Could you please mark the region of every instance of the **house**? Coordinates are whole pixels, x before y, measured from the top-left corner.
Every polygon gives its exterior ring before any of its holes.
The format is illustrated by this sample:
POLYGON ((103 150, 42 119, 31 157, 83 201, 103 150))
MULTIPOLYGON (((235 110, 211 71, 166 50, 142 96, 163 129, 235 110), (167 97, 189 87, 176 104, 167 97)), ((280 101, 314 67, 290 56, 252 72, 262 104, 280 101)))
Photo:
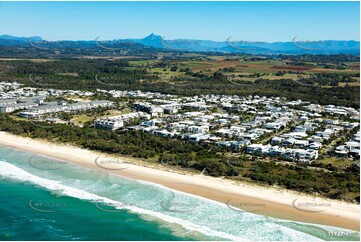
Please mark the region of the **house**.
POLYGON ((203 140, 207 140, 209 137, 209 135, 205 134, 194 134, 189 136, 189 141, 194 142, 199 142, 203 140))
POLYGON ((353 157, 360 157, 360 148, 351 148, 349 151, 349 155, 353 157))
POLYGON ((27 105, 27 109, 25 112, 21 112, 18 116, 27 117, 39 117, 45 114, 62 112, 66 112, 83 111, 91 109, 100 108, 112 107, 114 103, 104 100, 99 100, 87 102, 80 102, 69 104, 63 101, 55 102, 43 102, 38 100, 40 99, 35 99, 33 103, 20 103, 17 105, 27 105))
POLYGON ((293 138, 298 139, 303 139, 308 137, 307 133, 303 132, 293 132, 292 134, 293 138))
POLYGON ((206 103, 204 102, 191 102, 187 103, 183 103, 182 106, 184 108, 190 108, 194 109, 203 110, 211 107, 210 105, 206 105, 206 103))
POLYGON ((252 145, 248 145, 246 148, 246 151, 245 152, 249 154, 253 154, 258 148, 262 147, 262 144, 250 144, 252 145))
POLYGON ((307 121, 309 118, 306 116, 302 116, 298 119, 301 121, 307 121))
POLYGON ((256 155, 263 155, 268 154, 269 150, 272 146, 270 145, 264 145, 259 147, 254 151, 255 156, 256 155))
POLYGON ((94 123, 95 128, 101 129, 105 129, 114 130, 118 129, 124 126, 123 120, 118 120, 120 119, 115 120, 109 119, 97 119, 99 120, 95 120, 94 123))
POLYGON ((323 138, 319 136, 315 135, 313 135, 309 138, 310 142, 315 142, 322 143, 323 142, 323 138))
POLYGON ((309 143, 308 149, 317 150, 322 146, 322 144, 318 142, 314 142, 310 144, 309 143))
POLYGON ((323 123, 331 125, 334 124, 332 125, 337 125, 339 122, 339 120, 327 119, 323 121, 325 122, 323 123))
POLYGON ((256 140, 260 135, 256 133, 252 133, 244 135, 243 136, 242 138, 245 140, 256 140))
POLYGON ((175 122, 177 123, 172 123, 168 124, 168 128, 171 129, 173 129, 179 132, 186 131, 188 130, 188 125, 184 124, 182 124, 175 122))
POLYGON ((188 126, 188 131, 192 133, 205 133, 209 132, 209 126, 190 126, 189 128, 188 126))
POLYGON ((174 106, 166 106, 168 107, 164 107, 164 114, 174 114, 178 113, 178 108, 174 106))
POLYGON ((287 147, 295 145, 294 144, 297 140, 291 137, 292 138, 289 138, 287 139, 282 142, 282 146, 287 147))
POLYGON ((267 123, 263 126, 265 129, 269 129, 273 131, 278 131, 282 126, 282 124, 280 123, 273 122, 271 123, 267 123))
POLYGON ((256 128, 249 131, 250 134, 255 133, 260 136, 264 134, 265 133, 272 133, 272 132, 271 130, 256 128))
POLYGON ((295 151, 295 159, 298 163, 305 164, 311 164, 313 160, 317 159, 318 157, 318 151, 316 150, 305 150, 302 149, 295 151))
POLYGON ((246 130, 246 128, 242 126, 238 125, 234 126, 231 126, 229 130, 233 132, 239 133, 247 131, 246 130))
POLYGON ((7 99, 3 100, 0 100, 0 107, 3 106, 15 104, 17 103, 17 100, 15 99, 7 99))
POLYGON ((289 160, 294 160, 295 153, 295 149, 287 148, 283 154, 282 155, 283 158, 289 160))
POLYGON ((230 141, 219 141, 215 143, 217 146, 230 147, 232 144, 232 142, 230 141))
POLYGON ((297 148, 303 148, 308 146, 309 145, 309 141, 307 140, 297 140, 294 142, 294 146, 297 148))
POLYGON ((143 128, 139 125, 135 125, 133 126, 129 126, 125 128, 130 131, 135 131, 140 130, 143 128))
POLYGON ((273 146, 271 147, 270 147, 268 151, 268 155, 272 157, 276 157, 283 153, 284 153, 284 149, 282 149, 278 146, 273 146))
POLYGON ((155 120, 151 120, 149 121, 145 121, 141 122, 140 126, 141 124, 141 126, 150 127, 157 125, 156 124, 155 120))
POLYGON ((342 146, 337 146, 334 152, 337 157, 342 158, 347 158, 349 153, 349 151, 346 147, 345 145, 340 145, 342 146))
POLYGON ((209 119, 204 117, 205 116, 201 117, 197 117, 193 119, 197 124, 207 123, 209 119))
POLYGON ((358 142, 352 141, 348 141, 350 142, 346 142, 345 145, 348 150, 355 149, 360 149, 360 143, 358 142))
POLYGON ((148 126, 142 126, 141 130, 144 132, 150 133, 154 134, 155 130, 159 129, 160 128, 156 126, 152 126, 146 127, 148 126))
POLYGON ((232 138, 233 136, 233 132, 231 130, 227 129, 218 129, 220 130, 216 131, 216 135, 221 137, 232 138))
POLYGON ((174 137, 175 135, 175 133, 174 132, 170 132, 165 129, 156 129, 155 131, 154 129, 154 134, 159 137, 174 137))
POLYGON ((224 118, 221 118, 215 121, 218 123, 219 123, 219 125, 223 126, 229 123, 228 119, 224 118))
POLYGON ((151 116, 155 117, 164 112, 163 108, 159 106, 153 105, 149 103, 145 102, 138 102, 134 104, 135 109, 140 110, 138 111, 143 111, 150 114, 151 116))
POLYGON ((233 141, 231 144, 232 149, 239 151, 240 150, 244 147, 251 144, 252 143, 248 140, 244 140, 240 141, 233 141))
POLYGON ((217 137, 213 135, 209 135, 209 139, 207 139, 211 142, 216 142, 221 140, 221 138, 219 137, 217 137))
POLYGON ((190 120, 182 120, 184 121, 180 121, 179 124, 183 124, 189 126, 191 126, 195 124, 195 122, 190 120))
POLYGON ((358 132, 354 135, 352 136, 351 140, 356 142, 360 142, 360 131, 358 132))
POLYGON ((275 151, 276 155, 277 156, 281 156, 285 153, 287 149, 283 148, 284 147, 279 147, 278 150, 275 151))
POLYGON ((269 129, 275 131, 277 131, 283 127, 284 127, 284 124, 277 122, 269 122, 271 123, 266 123, 264 126, 264 128, 269 129))
POLYGON ((304 132, 302 133, 306 132, 306 127, 302 126, 296 126, 294 130, 296 132, 304 132))
POLYGON ((28 102, 30 103, 23 103, 9 104, 0 106, 0 113, 10 113, 19 110, 30 108, 38 105, 38 104, 28 102))
POLYGON ((270 142, 271 145, 277 145, 281 144, 284 139, 285 138, 277 137, 273 137, 270 142))

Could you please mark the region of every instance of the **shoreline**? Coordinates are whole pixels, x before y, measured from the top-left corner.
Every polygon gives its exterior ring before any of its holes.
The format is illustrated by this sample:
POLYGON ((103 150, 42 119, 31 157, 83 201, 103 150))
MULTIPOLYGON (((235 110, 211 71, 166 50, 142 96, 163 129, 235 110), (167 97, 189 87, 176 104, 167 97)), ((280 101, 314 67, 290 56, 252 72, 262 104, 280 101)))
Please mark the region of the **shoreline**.
POLYGON ((355 204, 304 194, 280 188, 266 187, 239 182, 221 178, 210 177, 194 173, 179 171, 169 171, 169 168, 159 166, 146 163, 148 165, 144 167, 139 159, 126 157, 118 157, 65 144, 59 144, 17 136, 4 132, 0 132, 0 145, 21 150, 27 151, 76 164, 81 166, 130 178, 159 184, 169 188, 226 204, 232 207, 237 207, 243 210, 257 214, 295 221, 339 227, 356 231, 360 231, 360 206, 355 204), (116 169, 117 165, 112 166, 108 166, 108 170, 100 167, 101 159, 117 161, 121 164, 122 169, 116 169))

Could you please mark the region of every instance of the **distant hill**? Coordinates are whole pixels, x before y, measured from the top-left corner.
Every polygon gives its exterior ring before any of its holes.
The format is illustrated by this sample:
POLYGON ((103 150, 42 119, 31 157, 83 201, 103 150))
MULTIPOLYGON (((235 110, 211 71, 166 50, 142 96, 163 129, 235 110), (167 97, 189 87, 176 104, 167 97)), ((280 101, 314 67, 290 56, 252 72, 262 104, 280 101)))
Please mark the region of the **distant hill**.
POLYGON ((42 38, 38 36, 32 37, 17 37, 9 35, 0 35, 0 46, 27 46, 30 39, 33 39, 37 41, 42 41, 42 38))
POLYGON ((196 51, 205 51, 210 52, 214 51, 221 52, 239 53, 258 54, 303 54, 307 53, 322 54, 348 54, 359 55, 360 49, 360 41, 346 40, 339 41, 335 40, 317 41, 302 41, 297 39, 297 38, 292 41, 286 42, 277 42, 269 43, 265 42, 237 41, 231 40, 230 38, 224 41, 199 40, 185 39, 180 39, 168 40, 158 35, 152 34, 142 39, 133 39, 133 41, 148 46, 168 49, 173 50, 196 51))
POLYGON ((79 48, 85 48, 98 47, 112 49, 131 48, 142 48, 149 47, 166 50, 175 51, 210 52, 240 53, 255 54, 266 54, 270 55, 277 54, 350 54, 359 56, 360 50, 360 41, 348 40, 302 41, 295 38, 291 41, 285 42, 275 42, 271 43, 265 42, 236 41, 229 38, 224 41, 198 40, 188 39, 179 39, 169 40, 164 37, 152 33, 144 38, 140 39, 128 39, 106 40, 70 41, 63 40, 47 42, 38 36, 32 37, 16 37, 8 35, 0 35, 0 46, 24 46, 28 45, 37 46, 36 43, 40 43, 48 48, 53 48, 57 46, 59 48, 66 48, 70 47, 79 48))
POLYGON ((158 35, 156 35, 152 33, 148 36, 142 39, 136 40, 134 40, 134 41, 143 45, 148 46, 159 48, 161 48, 163 47, 162 43, 161 45, 162 37, 158 35))
POLYGON ((40 41, 43 39, 39 36, 29 37, 17 37, 9 35, 0 35, 0 39, 6 40, 10 40, 17 41, 28 42, 30 38, 31 39, 35 41, 40 41))

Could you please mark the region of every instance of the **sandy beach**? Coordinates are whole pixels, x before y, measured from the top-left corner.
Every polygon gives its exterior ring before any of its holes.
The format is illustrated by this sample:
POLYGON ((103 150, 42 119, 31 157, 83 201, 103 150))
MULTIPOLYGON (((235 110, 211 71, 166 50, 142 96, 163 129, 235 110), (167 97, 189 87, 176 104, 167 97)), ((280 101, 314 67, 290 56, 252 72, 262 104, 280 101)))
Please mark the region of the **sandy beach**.
POLYGON ((157 183, 173 189, 192 194, 227 204, 230 208, 237 207, 250 212, 290 220, 340 227, 357 231, 360 231, 360 206, 355 204, 312 196, 274 187, 266 187, 241 183, 225 179, 209 177, 196 173, 192 174, 187 172, 172 170, 167 166, 149 164, 133 158, 123 157, 115 157, 100 153, 67 145, 62 145, 34 139, 20 137, 3 132, 0 132, 0 145, 32 152, 70 162, 86 167, 116 174, 126 177, 157 183))

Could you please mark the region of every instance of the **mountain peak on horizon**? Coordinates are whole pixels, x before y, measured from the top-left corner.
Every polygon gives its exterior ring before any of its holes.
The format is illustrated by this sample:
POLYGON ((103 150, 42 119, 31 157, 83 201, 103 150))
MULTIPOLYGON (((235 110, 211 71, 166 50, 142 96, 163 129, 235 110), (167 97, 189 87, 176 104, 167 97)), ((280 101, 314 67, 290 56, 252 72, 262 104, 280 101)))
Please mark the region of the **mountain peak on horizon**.
POLYGON ((157 39, 162 37, 159 35, 157 35, 153 33, 150 34, 142 39, 157 39))
POLYGON ((157 47, 162 48, 161 42, 162 38, 160 35, 156 35, 153 33, 151 33, 151 34, 140 40, 139 43, 140 43, 147 46, 157 47))
MULTIPOLYGON (((302 54, 306 53, 319 54, 346 54, 359 55, 360 47, 360 41, 354 40, 335 40, 307 42, 298 41, 278 42, 255 42, 229 41, 229 39, 222 41, 187 39, 176 39, 172 41, 164 40, 162 36, 152 33, 145 37, 140 39, 123 39, 113 40, 113 44, 117 44, 130 41, 144 46, 148 48, 151 47, 162 49, 171 49, 183 51, 214 52, 240 53, 259 54, 302 54)), ((29 42, 44 41, 40 36, 26 37, 17 37, 6 34, 4 35, 0 35, 0 46, 23 46, 31 44, 29 42)), ((87 41, 90 43, 84 44, 84 41, 78 41, 70 41, 72 45, 82 46, 95 45, 93 40, 87 41)), ((62 45, 62 40, 50 41, 54 43, 58 42, 62 45)))

